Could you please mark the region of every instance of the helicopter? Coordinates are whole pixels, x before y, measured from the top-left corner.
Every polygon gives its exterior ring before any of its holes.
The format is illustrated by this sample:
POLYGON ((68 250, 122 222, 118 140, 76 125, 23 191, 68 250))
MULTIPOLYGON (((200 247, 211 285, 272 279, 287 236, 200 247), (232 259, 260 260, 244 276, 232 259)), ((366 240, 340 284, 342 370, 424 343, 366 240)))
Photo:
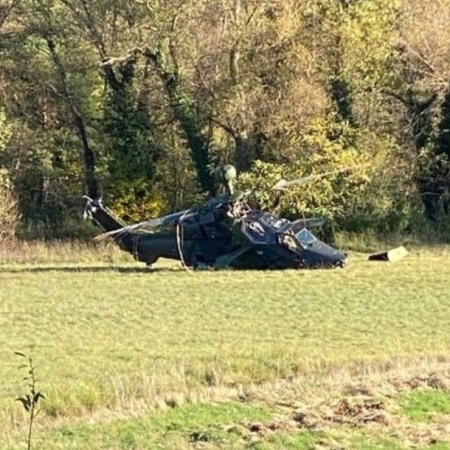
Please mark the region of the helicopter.
MULTIPOLYGON (((178 260, 185 268, 202 269, 241 269, 246 270, 328 268, 344 267, 347 262, 347 255, 318 239, 310 230, 315 227, 321 227, 324 221, 319 218, 302 218, 292 221, 275 215, 270 212, 251 208, 247 200, 256 190, 244 191, 234 190, 233 183, 237 176, 235 167, 231 165, 218 166, 215 172, 216 177, 225 192, 209 199, 200 205, 134 224, 128 225, 114 215, 110 209, 104 206, 101 198, 95 199, 83 197, 87 200, 84 211, 84 217, 94 220, 104 231, 97 239, 112 238, 121 249, 133 255, 134 259, 144 263, 151 269, 159 258, 178 260)), ((292 185, 310 180, 318 176, 309 176, 291 181, 281 180, 269 189, 280 192, 292 185)))

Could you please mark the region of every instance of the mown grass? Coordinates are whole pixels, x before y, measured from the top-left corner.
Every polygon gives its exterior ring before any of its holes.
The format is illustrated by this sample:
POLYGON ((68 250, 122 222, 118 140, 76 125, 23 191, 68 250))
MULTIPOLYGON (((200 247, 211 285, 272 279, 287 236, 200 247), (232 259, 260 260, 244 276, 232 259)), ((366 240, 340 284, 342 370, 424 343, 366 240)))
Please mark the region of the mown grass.
POLYGON ((24 415, 13 399, 23 391, 14 351, 26 351, 33 345, 41 387, 47 396, 41 420, 50 423, 60 417, 95 416, 97 410, 107 409, 123 414, 139 413, 151 406, 178 404, 190 399, 206 400, 220 394, 220 388, 306 375, 312 378, 344 368, 358 373, 390 365, 394 360, 407 362, 419 358, 449 358, 450 338, 448 319, 450 315, 450 255, 448 247, 437 247, 432 250, 414 250, 403 260, 395 264, 368 262, 366 255, 352 254, 348 268, 343 270, 264 272, 195 272, 176 270, 169 264, 166 269, 150 273, 139 265, 107 253, 83 253, 82 263, 74 261, 73 251, 24 258, 19 262, 3 258, 0 270, 0 426, 6 439, 11 439, 17 427, 23 425, 24 415))

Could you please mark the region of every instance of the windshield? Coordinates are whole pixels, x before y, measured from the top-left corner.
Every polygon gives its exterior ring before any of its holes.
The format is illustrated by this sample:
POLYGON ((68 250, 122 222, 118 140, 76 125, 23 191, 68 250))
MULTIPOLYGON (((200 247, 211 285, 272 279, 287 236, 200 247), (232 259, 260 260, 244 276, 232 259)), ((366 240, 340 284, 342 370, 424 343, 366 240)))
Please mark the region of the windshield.
POLYGON ((295 233, 297 238, 304 247, 308 246, 309 245, 316 240, 316 238, 308 229, 304 228, 302 228, 299 232, 295 233))

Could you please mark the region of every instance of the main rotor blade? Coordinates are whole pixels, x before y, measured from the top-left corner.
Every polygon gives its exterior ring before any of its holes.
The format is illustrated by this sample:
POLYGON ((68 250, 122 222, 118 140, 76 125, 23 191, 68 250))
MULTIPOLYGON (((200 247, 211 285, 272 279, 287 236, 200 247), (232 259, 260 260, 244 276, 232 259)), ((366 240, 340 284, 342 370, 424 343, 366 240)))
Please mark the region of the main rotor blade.
POLYGON ((97 237, 100 238, 121 234, 125 232, 129 232, 141 229, 149 230, 158 227, 162 225, 175 225, 181 222, 190 217, 190 213, 194 210, 190 209, 185 210, 170 214, 131 225, 104 233, 97 237))
POLYGON ((312 181, 331 175, 343 172, 357 168, 362 166, 357 166, 355 167, 348 167, 332 171, 314 175, 310 175, 289 181, 283 179, 278 181, 275 185, 269 189, 277 191, 282 191, 289 187, 294 185, 312 181))

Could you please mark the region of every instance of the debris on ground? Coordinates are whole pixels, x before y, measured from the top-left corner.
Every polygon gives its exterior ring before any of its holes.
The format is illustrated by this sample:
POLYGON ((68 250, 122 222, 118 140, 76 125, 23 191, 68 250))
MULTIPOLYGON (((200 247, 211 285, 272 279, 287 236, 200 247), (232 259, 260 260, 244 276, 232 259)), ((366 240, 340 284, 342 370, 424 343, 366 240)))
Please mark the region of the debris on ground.
POLYGON ((380 252, 369 255, 369 261, 384 261, 395 262, 400 260, 404 258, 408 253, 405 247, 401 246, 396 248, 385 251, 380 252))

